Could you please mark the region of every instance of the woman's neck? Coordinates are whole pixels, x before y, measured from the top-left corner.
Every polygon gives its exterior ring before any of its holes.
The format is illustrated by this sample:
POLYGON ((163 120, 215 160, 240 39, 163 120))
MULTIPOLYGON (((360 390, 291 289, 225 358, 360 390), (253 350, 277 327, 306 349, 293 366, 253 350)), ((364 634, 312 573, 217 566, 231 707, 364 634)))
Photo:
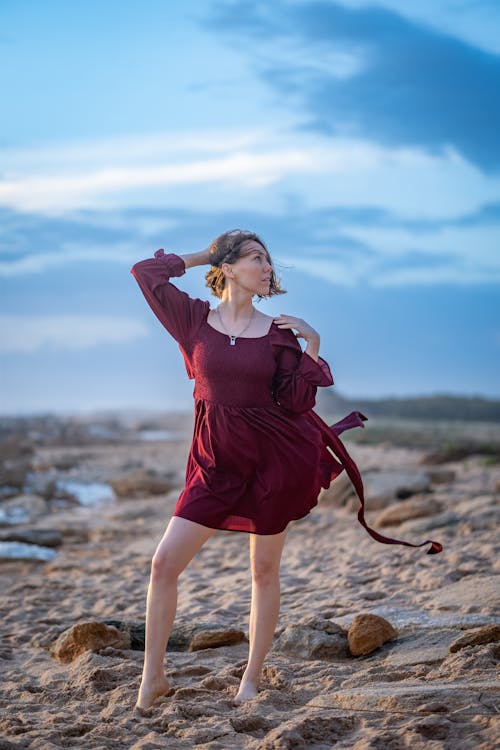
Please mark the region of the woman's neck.
POLYGON ((218 307, 228 322, 234 322, 243 319, 247 319, 252 315, 254 310, 252 302, 252 296, 240 290, 236 290, 226 289, 224 292, 218 307))

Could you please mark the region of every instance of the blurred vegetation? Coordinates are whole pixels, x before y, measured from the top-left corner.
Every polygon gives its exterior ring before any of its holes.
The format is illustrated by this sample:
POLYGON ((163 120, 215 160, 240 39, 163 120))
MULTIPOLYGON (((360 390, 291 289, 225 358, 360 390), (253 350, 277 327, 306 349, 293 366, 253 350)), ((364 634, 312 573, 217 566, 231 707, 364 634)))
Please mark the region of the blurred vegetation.
POLYGON ((375 400, 359 399, 353 401, 337 396, 332 389, 323 391, 318 397, 317 410, 329 425, 341 419, 351 411, 359 411, 368 418, 363 429, 353 429, 343 434, 347 441, 362 444, 376 444, 385 443, 411 448, 427 449, 426 461, 436 463, 461 460, 470 455, 485 455, 489 466, 500 462, 500 401, 476 397, 441 396, 403 399, 389 399, 375 400))

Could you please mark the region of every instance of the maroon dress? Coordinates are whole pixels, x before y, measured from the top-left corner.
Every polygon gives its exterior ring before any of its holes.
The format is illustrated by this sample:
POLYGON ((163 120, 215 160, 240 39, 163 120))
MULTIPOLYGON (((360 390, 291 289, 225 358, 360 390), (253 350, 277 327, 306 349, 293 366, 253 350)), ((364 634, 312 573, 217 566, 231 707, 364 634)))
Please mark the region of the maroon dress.
MULTIPOLYGON (((321 357, 316 361, 302 349, 291 329, 280 329, 272 322, 266 335, 258 337, 238 337, 232 346, 228 335, 217 330, 206 321, 211 307, 209 301, 192 298, 168 280, 186 273, 183 259, 160 248, 153 257, 136 263, 131 270, 153 312, 177 342, 183 355, 188 377, 195 380, 194 393, 195 411, 194 432, 187 462, 185 486, 176 503, 174 514, 208 527, 267 535, 282 532, 289 522, 306 516, 317 503, 319 491, 346 468, 361 502, 358 518, 372 536, 380 541, 413 545, 384 537, 366 526, 363 513, 363 487, 359 471, 338 436, 344 431, 363 424, 367 418, 357 410, 330 427, 313 411, 318 386, 330 386, 334 382, 328 363, 321 357)), ((440 552, 440 544, 427 540, 431 545, 430 553, 440 552)))

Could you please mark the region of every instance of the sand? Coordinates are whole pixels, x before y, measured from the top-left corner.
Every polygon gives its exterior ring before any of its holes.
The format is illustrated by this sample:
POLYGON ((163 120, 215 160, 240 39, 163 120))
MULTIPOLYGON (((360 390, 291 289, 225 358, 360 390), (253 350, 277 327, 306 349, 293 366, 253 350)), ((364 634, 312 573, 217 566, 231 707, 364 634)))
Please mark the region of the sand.
MULTIPOLYGON (((444 465, 452 478, 413 495, 413 503, 437 497, 439 512, 433 505, 428 513, 382 529, 386 533, 416 542, 428 537, 443 542, 444 552, 431 557, 421 550, 374 543, 358 523, 351 503, 325 497, 308 517, 291 525, 282 561, 282 608, 274 646, 268 657, 258 698, 235 709, 231 702, 245 665, 248 643, 200 650, 167 652, 166 663, 172 691, 154 706, 150 716, 138 717, 133 711, 142 669, 142 651, 108 647, 97 653, 88 650, 67 665, 56 660, 49 650, 59 632, 78 623, 104 620, 143 621, 151 558, 179 494, 188 442, 184 440, 129 442, 121 445, 39 446, 31 460, 39 470, 66 462, 69 477, 106 481, 142 466, 168 472, 175 486, 165 493, 118 499, 101 507, 56 506, 15 528, 59 530, 63 542, 51 562, 8 560, 0 561, 2 642, 1 649, 0 748, 66 748, 154 750, 158 748, 197 748, 211 750, 308 748, 399 749, 468 748, 475 750, 493 749, 500 733, 497 669, 500 646, 495 640, 450 651, 450 646, 464 635, 499 622, 498 465, 479 455, 444 465), (398 636, 367 656, 333 655, 320 657, 283 647, 282 633, 324 632, 329 622, 348 629, 356 614, 379 614, 394 626, 398 636)), ((207 542, 180 579, 178 621, 247 631, 250 594, 247 534, 219 532, 207 542)), ((362 472, 389 471, 425 472, 422 450, 392 446, 352 445, 345 441, 362 472)), ((408 499, 377 498, 377 510, 367 504, 367 517, 374 523, 386 506, 408 503, 408 499)))

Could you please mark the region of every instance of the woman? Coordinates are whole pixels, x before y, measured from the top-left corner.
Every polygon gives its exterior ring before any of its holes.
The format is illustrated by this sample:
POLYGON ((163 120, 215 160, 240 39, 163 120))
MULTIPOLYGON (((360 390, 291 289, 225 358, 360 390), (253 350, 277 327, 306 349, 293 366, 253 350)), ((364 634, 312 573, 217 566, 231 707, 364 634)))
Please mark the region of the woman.
POLYGON ((289 521, 305 517, 316 504, 319 491, 345 468, 361 500, 359 519, 377 540, 400 544, 368 529, 363 517, 363 489, 359 472, 337 435, 343 431, 362 424, 366 417, 356 411, 329 428, 313 410, 317 387, 334 384, 328 363, 319 356, 320 335, 301 318, 283 314, 273 318, 255 309, 252 298, 261 299, 284 293, 275 275, 272 260, 263 241, 254 233, 234 229, 217 237, 205 251, 181 255, 165 254, 161 248, 151 258, 135 264, 131 270, 154 314, 179 344, 189 377, 194 379, 195 420, 193 438, 187 462, 185 486, 179 497, 173 515, 153 557, 147 600, 145 662, 136 706, 141 712, 170 689, 164 673, 164 656, 176 609, 178 576, 209 537, 218 529, 249 532, 252 590, 249 632, 249 659, 234 701, 237 705, 256 696, 264 660, 272 642, 278 616, 280 595, 279 566, 289 521), (191 267, 209 264, 207 286, 220 301, 214 310, 208 301, 191 298, 168 281, 191 267), (303 352, 297 338, 303 338, 307 344, 303 352))

